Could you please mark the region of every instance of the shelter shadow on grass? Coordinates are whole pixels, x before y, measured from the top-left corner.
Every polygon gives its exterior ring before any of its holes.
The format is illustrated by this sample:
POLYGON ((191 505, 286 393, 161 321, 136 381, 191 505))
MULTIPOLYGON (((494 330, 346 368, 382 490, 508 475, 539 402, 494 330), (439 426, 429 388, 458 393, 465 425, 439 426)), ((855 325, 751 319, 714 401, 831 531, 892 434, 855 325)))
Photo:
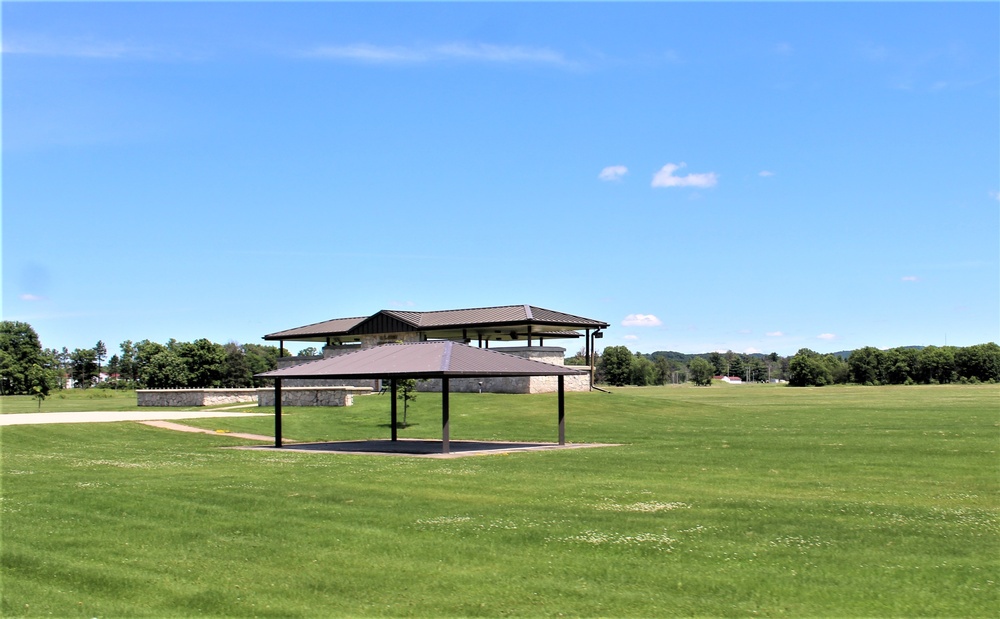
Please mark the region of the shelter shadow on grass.
POLYGON ((258 445, 234 447, 227 447, 227 449, 235 449, 277 451, 297 451, 321 453, 379 455, 413 456, 441 458, 510 453, 515 452, 618 446, 617 444, 584 443, 568 444, 533 442, 509 442, 458 440, 450 441, 450 453, 442 453, 442 440, 407 439, 393 440, 368 440, 340 441, 286 444, 281 447, 258 445))

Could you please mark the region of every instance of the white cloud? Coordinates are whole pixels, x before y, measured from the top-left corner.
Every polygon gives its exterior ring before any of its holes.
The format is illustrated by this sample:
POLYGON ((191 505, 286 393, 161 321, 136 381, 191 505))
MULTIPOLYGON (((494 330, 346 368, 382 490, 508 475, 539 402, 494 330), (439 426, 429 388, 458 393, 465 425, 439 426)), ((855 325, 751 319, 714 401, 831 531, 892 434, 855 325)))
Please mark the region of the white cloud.
POLYGON ((758 176, 763 177, 772 177, 776 174, 774 172, 767 170, 763 170, 758 173, 758 176))
POLYGON ((717 176, 714 172, 702 173, 692 173, 685 176, 675 176, 673 173, 687 165, 682 162, 678 164, 669 163, 665 165, 653 176, 652 187, 691 187, 708 188, 717 185, 717 176))
POLYGON ((629 335, 622 336, 624 340, 635 341, 639 339, 636 335, 629 334, 629 335))
POLYGON ((995 200, 999 202, 1000 202, 1000 192, 996 191, 991 191, 990 193, 990 197, 995 200))
POLYGON ((916 276, 903 276, 900 281, 907 282, 916 282, 920 281, 920 278, 916 276))
POLYGON ((160 51, 145 47, 140 47, 118 42, 99 41, 88 39, 59 40, 46 37, 18 36, 13 37, 7 36, 3 42, 2 51, 3 55, 16 55, 100 59, 147 58, 166 56, 160 51))
POLYGON ((830 341, 836 339, 836 335, 831 333, 824 333, 817 336, 816 335, 817 339, 825 340, 830 341))
POLYGON ((345 60, 376 64, 420 64, 438 61, 454 60, 501 64, 519 63, 558 66, 568 66, 572 64, 559 52, 544 48, 496 45, 481 43, 450 43, 428 46, 383 46, 364 43, 336 46, 319 46, 307 51, 303 55, 309 57, 336 60, 345 60))
POLYGON ((599 173, 599 179, 605 181, 618 181, 625 175, 628 173, 627 167, 622 165, 607 166, 599 173))
POLYGON ((768 332, 767 331, 766 336, 771 337, 783 337, 784 333, 780 331, 771 331, 773 332, 768 332))
POLYGON ((762 351, 754 347, 747 347, 743 352, 743 354, 748 354, 748 355, 761 353, 762 351))
POLYGON ((621 322, 622 326, 631 326, 648 327, 659 326, 663 323, 654 315, 650 314, 630 314, 621 322))
POLYGON ((19 295, 19 299, 24 301, 33 302, 40 301, 44 300, 44 297, 33 294, 28 293, 24 293, 19 295))

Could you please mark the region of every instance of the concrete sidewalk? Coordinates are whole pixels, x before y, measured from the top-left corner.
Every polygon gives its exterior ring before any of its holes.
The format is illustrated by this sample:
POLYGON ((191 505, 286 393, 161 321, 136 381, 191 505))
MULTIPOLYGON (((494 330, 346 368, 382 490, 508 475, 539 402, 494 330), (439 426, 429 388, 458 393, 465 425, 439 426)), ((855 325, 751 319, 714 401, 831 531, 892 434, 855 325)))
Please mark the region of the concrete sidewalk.
POLYGON ((108 422, 176 420, 206 418, 226 418, 256 416, 270 416, 270 413, 228 413, 215 410, 195 411, 161 411, 111 411, 42 413, 8 414, 0 415, 0 426, 64 423, 87 423, 108 422))

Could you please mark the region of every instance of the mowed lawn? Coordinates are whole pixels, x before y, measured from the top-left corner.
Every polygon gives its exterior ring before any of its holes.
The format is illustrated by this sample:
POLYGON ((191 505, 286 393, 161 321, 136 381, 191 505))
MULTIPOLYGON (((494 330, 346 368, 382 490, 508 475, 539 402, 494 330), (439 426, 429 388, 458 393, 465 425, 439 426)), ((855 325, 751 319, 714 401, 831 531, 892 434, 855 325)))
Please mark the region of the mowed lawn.
MULTIPOLYGON (((616 447, 441 459, 222 449, 247 442, 222 434, 188 434, 129 423, 4 427, 2 431, 2 616, 106 617, 543 616, 903 616, 996 617, 1000 574, 1000 386, 829 387, 719 386, 643 388, 566 395, 568 441, 621 443, 616 447)), ((452 394, 451 439, 555 440, 555 395, 452 394)), ((388 396, 365 396, 349 409, 286 409, 284 436, 299 440, 387 437, 388 396)), ((401 437, 438 437, 440 396, 420 393, 401 437)), ((202 428, 271 434, 271 418, 190 421, 202 428)))

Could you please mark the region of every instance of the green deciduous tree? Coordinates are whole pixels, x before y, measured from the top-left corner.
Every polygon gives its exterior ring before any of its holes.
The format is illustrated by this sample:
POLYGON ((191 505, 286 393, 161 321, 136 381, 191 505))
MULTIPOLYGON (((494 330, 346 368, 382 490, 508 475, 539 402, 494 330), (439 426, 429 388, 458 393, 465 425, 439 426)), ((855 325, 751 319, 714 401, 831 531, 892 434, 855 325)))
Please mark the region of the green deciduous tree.
POLYGON ((688 370, 690 378, 695 385, 704 386, 710 386, 712 383, 712 378, 716 369, 710 362, 701 357, 696 357, 689 362, 688 370))
POLYGON ((986 343, 958 349, 954 355, 955 370, 959 377, 969 380, 984 382, 994 381, 1000 381, 1000 347, 995 343, 986 343))
POLYGON ((98 366, 94 349, 76 349, 70 354, 71 372, 74 387, 85 389, 93 386, 95 380, 98 375, 98 366))
POLYGON ((883 367, 885 363, 885 356, 881 350, 873 347, 865 347, 853 351, 848 360, 850 378, 852 382, 864 385, 879 385, 885 383, 885 373, 883 367))
POLYGON ((820 354, 807 348, 802 348, 791 359, 789 365, 789 385, 794 386, 822 386, 832 384, 833 380, 832 372, 820 354))
POLYGON ((921 350, 918 360, 917 382, 931 384, 946 384, 954 381, 955 369, 954 347, 943 347, 929 346, 921 350))
POLYGON ((632 362, 633 356, 627 347, 623 346, 612 346, 604 349, 599 362, 604 380, 609 384, 616 386, 623 386, 629 383, 632 376, 632 362))
POLYGON ((637 352, 631 359, 630 384, 638 386, 656 385, 656 367, 650 359, 637 352))
POLYGON ((156 389, 189 387, 191 378, 184 360, 174 349, 163 347, 159 351, 152 355, 143 365, 140 376, 140 381, 145 387, 156 389))
POLYGON ((397 398, 403 401, 403 414, 402 427, 406 428, 408 424, 407 419, 408 404, 417 398, 416 389, 417 383, 416 379, 407 379, 397 380, 396 384, 397 390, 397 398))
POLYGON ((235 342, 231 341, 224 345, 225 359, 223 366, 222 386, 228 388, 242 388, 252 386, 253 380, 248 362, 242 346, 235 342))
MULTIPOLYGON (((42 370, 55 370, 51 367, 51 360, 46 361, 37 333, 28 323, 13 321, 1 321, 0 326, 0 388, 3 394, 33 394, 33 386, 37 385, 41 375, 33 372, 33 366, 37 366, 42 370)), ((44 380, 48 385, 51 377, 45 376, 44 380)))

